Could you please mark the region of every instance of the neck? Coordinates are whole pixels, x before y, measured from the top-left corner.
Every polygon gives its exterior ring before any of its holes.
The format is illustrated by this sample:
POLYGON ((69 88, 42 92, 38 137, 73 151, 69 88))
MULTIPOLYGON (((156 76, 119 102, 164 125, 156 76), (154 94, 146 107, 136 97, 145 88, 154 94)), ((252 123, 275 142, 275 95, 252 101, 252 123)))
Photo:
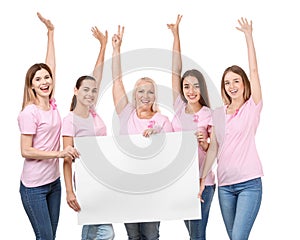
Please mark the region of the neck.
POLYGON ((79 116, 85 118, 87 118, 89 116, 90 112, 89 108, 85 106, 83 106, 77 105, 73 111, 73 113, 74 113, 79 116))
POLYGON ((230 108, 235 109, 239 109, 245 102, 245 100, 241 98, 239 99, 233 99, 231 103, 229 105, 230 108))
POLYGON ((187 103, 185 111, 187 112, 185 113, 193 114, 199 111, 202 107, 202 105, 198 102, 196 103, 187 103))
POLYGON ((151 109, 137 108, 136 111, 138 117, 142 119, 148 119, 150 118, 155 114, 151 109))
POLYGON ((47 97, 41 97, 36 100, 36 105, 41 109, 45 110, 49 110, 50 108, 49 98, 47 97))

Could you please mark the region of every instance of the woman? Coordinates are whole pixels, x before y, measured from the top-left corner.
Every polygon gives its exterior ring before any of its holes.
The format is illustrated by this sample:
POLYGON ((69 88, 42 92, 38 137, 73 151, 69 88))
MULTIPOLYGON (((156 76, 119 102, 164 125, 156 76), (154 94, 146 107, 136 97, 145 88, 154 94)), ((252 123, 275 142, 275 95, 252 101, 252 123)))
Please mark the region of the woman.
MULTIPOLYGON (((167 24, 168 28, 172 31, 174 37, 172 59, 172 79, 173 101, 175 116, 172 122, 172 124, 174 131, 195 131, 198 142, 198 151, 199 171, 203 166, 206 154, 209 144, 207 140, 210 136, 212 121, 209 98, 205 80, 200 71, 194 69, 186 71, 181 78, 182 64, 179 31, 179 24, 183 15, 178 15, 177 20, 175 24, 167 24)), ((205 189, 203 193, 203 197, 205 200, 201 205, 202 219, 184 220, 191 240, 206 240, 206 229, 211 205, 215 190, 215 181, 213 172, 210 170, 205 182, 205 189)))
MULTIPOLYGON (((147 77, 143 77, 136 82, 133 92, 132 104, 128 101, 122 80, 122 75, 120 53, 120 49, 123 37, 124 27, 120 28, 120 25, 118 28, 118 33, 114 35, 112 39, 113 51, 112 69, 113 83, 113 99, 116 111, 120 120, 120 127, 121 125, 120 134, 143 134, 143 136, 148 137, 152 134, 163 132, 171 132, 172 128, 171 123, 168 118, 160 113, 156 102, 157 98, 156 84, 153 80, 147 77)), ((125 223, 125 225, 129 240, 154 240, 159 239, 159 231, 160 221, 154 222, 125 223)))
POLYGON ((38 63, 31 66, 27 72, 25 79, 24 94, 23 99, 22 110, 19 114, 18 118, 18 122, 21 134, 21 153, 24 158, 24 164, 21 177, 20 188, 20 192, 23 205, 35 233, 36 239, 51 240, 55 239, 60 212, 61 194, 61 187, 59 165, 59 158, 67 157, 71 159, 78 157, 78 152, 71 145, 60 152, 60 142, 61 120, 54 98, 55 78, 55 64, 54 33, 54 27, 50 20, 45 19, 39 12, 37 14, 40 20, 44 23, 48 30, 48 40, 46 58, 45 63, 38 63))
MULTIPOLYGON (((71 105, 69 114, 64 118, 62 130, 63 142, 64 147, 70 146, 74 146, 74 137, 93 136, 106 136, 106 127, 100 116, 95 112, 94 108, 98 98, 100 85, 102 78, 104 59, 108 35, 106 30, 105 35, 99 31, 97 27, 93 27, 92 30, 94 37, 99 40, 101 47, 93 73, 94 76, 81 76, 77 81, 74 90, 74 94, 71 105)), ((114 238, 114 232, 112 224, 99 224, 95 225, 83 225, 82 232, 82 240, 110 240, 114 238)), ((69 158, 65 158, 63 167, 64 171, 67 201, 68 205, 76 212, 80 211, 80 207, 73 189, 72 176, 72 165, 73 161, 69 158)))
POLYGON ((259 122, 260 114, 262 107, 262 96, 257 64, 256 56, 252 34, 252 20, 249 24, 248 19, 242 18, 237 21, 240 26, 236 28, 244 33, 247 45, 249 66, 250 79, 249 80, 245 72, 241 67, 234 65, 226 69, 223 74, 221 84, 221 92, 225 106, 220 108, 216 109, 213 115, 213 128, 211 136, 211 142, 209 147, 201 181, 200 198, 203 193, 206 176, 214 161, 217 157, 218 192, 220 208, 229 238, 233 240, 247 240, 259 210, 262 197, 262 185, 261 178, 263 174, 262 166, 257 151, 255 143, 255 135, 259 122))

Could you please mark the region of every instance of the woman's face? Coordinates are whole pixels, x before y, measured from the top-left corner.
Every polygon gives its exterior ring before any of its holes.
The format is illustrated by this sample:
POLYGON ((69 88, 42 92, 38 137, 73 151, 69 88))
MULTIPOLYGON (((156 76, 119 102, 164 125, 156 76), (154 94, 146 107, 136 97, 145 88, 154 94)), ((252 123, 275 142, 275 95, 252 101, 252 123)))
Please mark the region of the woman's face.
POLYGON ((35 91, 37 97, 49 97, 53 89, 53 81, 48 71, 44 69, 41 69, 36 72, 32 80, 31 88, 35 91))
POLYGON ((188 77, 185 77, 182 84, 183 84, 183 94, 188 103, 192 103, 191 104, 199 102, 201 96, 200 92, 200 88, 199 83, 196 77, 190 76, 186 76, 188 77))
POLYGON ((224 80, 224 84, 226 93, 232 98, 230 99, 236 99, 243 98, 244 90, 244 85, 242 79, 240 75, 233 72, 229 72, 225 75, 224 80))
POLYGON ((95 101, 97 94, 96 82, 93 80, 83 80, 79 89, 74 88, 74 94, 75 94, 77 99, 77 103, 79 103, 85 106, 92 106, 95 102, 95 101))
POLYGON ((152 83, 146 81, 142 81, 137 85, 135 94, 136 106, 138 108, 150 109, 151 111, 152 107, 152 106, 155 101, 155 89, 152 83))

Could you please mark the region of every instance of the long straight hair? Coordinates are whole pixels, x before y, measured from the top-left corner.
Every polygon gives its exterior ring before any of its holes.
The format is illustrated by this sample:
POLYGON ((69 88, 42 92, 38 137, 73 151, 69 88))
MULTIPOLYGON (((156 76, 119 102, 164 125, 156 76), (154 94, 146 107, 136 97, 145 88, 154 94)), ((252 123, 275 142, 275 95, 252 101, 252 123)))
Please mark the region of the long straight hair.
POLYGON ((207 87, 205 79, 202 73, 199 71, 195 69, 191 69, 191 70, 186 71, 183 75, 181 79, 181 94, 182 100, 186 103, 188 102, 186 98, 184 97, 183 88, 183 81, 186 77, 190 76, 195 77, 198 81, 198 82, 200 89, 200 96, 199 103, 203 106, 209 107, 210 109, 210 102, 207 87))
MULTIPOLYGON (((25 77, 25 81, 23 97, 22 110, 29 104, 36 104, 38 99, 37 98, 36 93, 34 89, 32 89, 32 81, 37 71, 44 69, 48 72, 51 78, 53 79, 52 71, 48 65, 44 63, 37 63, 33 65, 28 69, 28 70, 25 77)), ((49 96, 49 101, 52 97, 52 95, 54 91, 55 86, 55 82, 53 80, 53 88, 49 96)))
POLYGON ((250 82, 244 70, 240 67, 236 65, 229 66, 231 67, 226 68, 222 76, 221 85, 221 93, 224 104, 227 105, 231 104, 232 100, 230 96, 227 93, 225 89, 225 77, 228 72, 232 72, 237 74, 241 76, 243 84, 244 84, 244 91, 243 96, 245 101, 246 101, 250 98, 251 94, 251 89, 250 82))

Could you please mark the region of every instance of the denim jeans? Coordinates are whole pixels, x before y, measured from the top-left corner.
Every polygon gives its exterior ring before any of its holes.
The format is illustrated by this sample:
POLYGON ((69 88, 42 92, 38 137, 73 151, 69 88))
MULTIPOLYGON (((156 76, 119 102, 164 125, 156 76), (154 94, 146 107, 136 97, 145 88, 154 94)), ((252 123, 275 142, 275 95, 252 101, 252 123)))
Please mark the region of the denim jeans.
POLYGON ((228 235, 231 240, 247 240, 259 210, 261 204, 262 196, 262 185, 261 178, 258 178, 236 184, 226 186, 222 186, 218 187, 219 201, 220 206, 222 215, 228 235))
POLYGON ((142 222, 140 223, 125 223, 125 225, 128 237, 128 240, 158 240, 159 238, 159 230, 160 222, 142 222))
POLYGON ((57 229, 60 211, 61 197, 61 185, 60 178, 51 183, 37 187, 25 187, 20 181, 20 193, 23 206, 30 221, 34 231, 37 240, 54 240, 56 236, 56 231, 57 229))
POLYGON ((202 194, 202 197, 205 203, 201 203, 201 210, 202 218, 200 219, 190 220, 186 220, 184 221, 190 237, 190 240, 206 240, 206 228, 208 220, 210 209, 214 194, 215 190, 215 185, 211 186, 205 186, 205 188, 202 194))
POLYGON ((112 224, 98 224, 96 225, 83 225, 82 229, 82 233, 81 240, 113 240, 114 238, 114 230, 112 224))

